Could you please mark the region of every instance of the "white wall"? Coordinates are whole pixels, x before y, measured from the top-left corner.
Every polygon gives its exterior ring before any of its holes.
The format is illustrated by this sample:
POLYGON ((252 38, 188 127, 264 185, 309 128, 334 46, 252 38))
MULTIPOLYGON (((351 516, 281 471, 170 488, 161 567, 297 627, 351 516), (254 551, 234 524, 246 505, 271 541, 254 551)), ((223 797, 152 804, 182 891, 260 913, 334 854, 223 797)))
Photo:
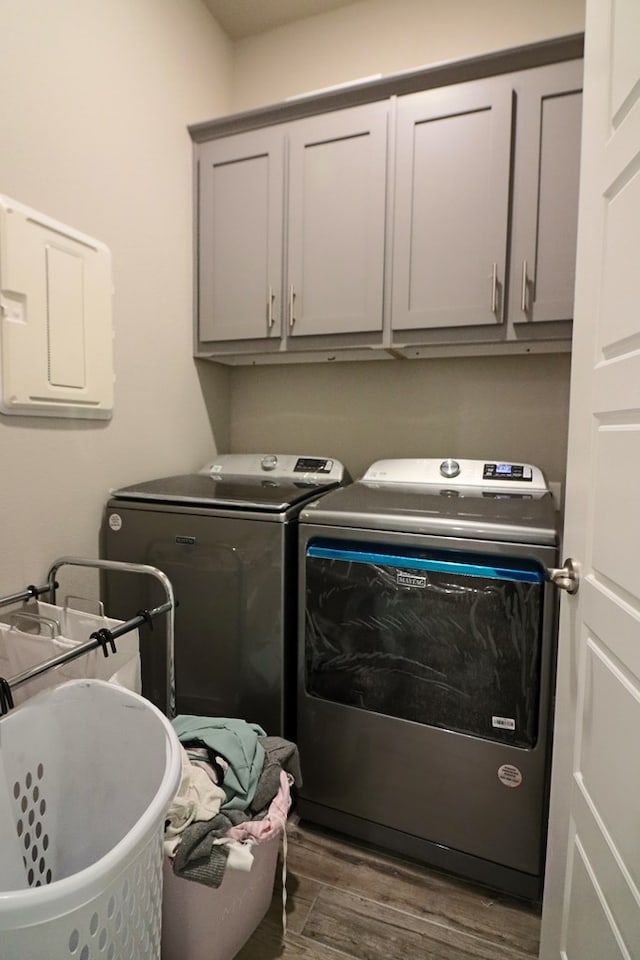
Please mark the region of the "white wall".
POLYGON ((42 579, 52 561, 62 555, 97 556, 101 511, 110 486, 197 467, 211 455, 214 443, 227 446, 227 371, 208 369, 203 386, 192 358, 192 189, 191 144, 186 125, 228 111, 232 46, 199 0, 1 0, 2 55, 0 59, 0 192, 108 243, 114 260, 115 412, 110 422, 0 416, 0 595, 42 579), (212 431, 207 405, 215 419, 212 431))
MULTIPOLYGON (((496 457, 528 460, 542 467, 550 480, 563 480, 565 471, 570 359, 568 355, 395 361, 233 369, 231 376, 231 447, 235 452, 256 449, 338 456, 356 476, 375 459, 388 456, 423 456, 496 457)), ((232 97, 233 111, 253 108, 296 94, 381 73, 393 73, 439 61, 456 59, 580 31, 584 28, 584 0, 362 0, 351 5, 240 41, 236 48, 232 97)))
POLYGON ((109 488, 146 478, 196 468, 216 449, 317 450, 342 456, 355 474, 380 455, 482 455, 489 448, 499 456, 532 455, 554 478, 564 465, 569 362, 567 357, 398 362, 233 370, 191 360, 192 261, 191 146, 186 125, 318 87, 582 29, 582 0, 369 0, 232 45, 199 0, 1 0, 0 117, 0 191, 109 244, 113 255, 116 392, 114 419, 102 422, 0 416, 0 594, 41 579, 52 561, 62 554, 96 556, 102 508, 109 488), (491 392, 496 379, 509 394, 508 406, 491 392))
POLYGON ((584 27, 584 0, 362 0, 331 12, 302 20, 238 42, 235 50, 232 107, 234 112, 276 102, 289 96, 378 74, 386 75, 443 61, 465 58, 488 52, 582 31, 584 27))
POLYGON ((354 477, 361 475, 374 460, 395 457, 467 457, 531 462, 540 466, 551 480, 564 478, 566 453, 566 414, 569 390, 567 355, 555 355, 540 359, 522 356, 442 359, 430 361, 397 360, 335 363, 320 367, 311 364, 279 368, 268 366, 234 371, 232 379, 232 443, 235 450, 268 450, 333 456, 343 461, 354 477))

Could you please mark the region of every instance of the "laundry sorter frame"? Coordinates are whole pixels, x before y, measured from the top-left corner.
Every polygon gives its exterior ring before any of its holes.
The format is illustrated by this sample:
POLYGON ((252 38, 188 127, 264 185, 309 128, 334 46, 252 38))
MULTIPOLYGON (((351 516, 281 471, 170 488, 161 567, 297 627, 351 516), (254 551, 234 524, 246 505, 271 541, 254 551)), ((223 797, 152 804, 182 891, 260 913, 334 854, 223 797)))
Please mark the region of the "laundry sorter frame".
POLYGON ((59 586, 56 577, 62 566, 75 566, 107 571, 150 575, 159 581, 164 589, 167 601, 149 610, 141 610, 131 619, 112 629, 104 628, 93 633, 86 642, 71 650, 43 662, 10 678, 0 678, 0 717, 13 707, 12 690, 61 665, 76 659, 100 647, 107 658, 110 650, 115 652, 115 639, 146 623, 150 626, 154 619, 163 614, 167 613, 166 650, 166 714, 170 720, 175 714, 174 633, 175 598, 172 585, 168 577, 159 569, 149 565, 126 562, 64 556, 56 560, 49 569, 46 584, 39 586, 29 585, 22 591, 0 598, 0 608, 37 598, 49 593, 52 603, 56 603, 56 592, 59 586))

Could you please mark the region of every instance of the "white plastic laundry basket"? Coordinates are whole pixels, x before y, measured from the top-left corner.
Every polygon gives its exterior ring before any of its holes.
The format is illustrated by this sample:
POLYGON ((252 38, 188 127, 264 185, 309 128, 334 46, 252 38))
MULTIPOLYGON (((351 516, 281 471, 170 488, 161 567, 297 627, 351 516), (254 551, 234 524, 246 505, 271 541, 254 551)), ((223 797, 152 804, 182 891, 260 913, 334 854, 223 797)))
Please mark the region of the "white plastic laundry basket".
POLYGON ((0 720, 0 958, 9 960, 157 960, 160 955, 164 816, 181 778, 180 744, 169 722, 151 703, 126 689, 98 680, 75 680, 39 694, 0 720))

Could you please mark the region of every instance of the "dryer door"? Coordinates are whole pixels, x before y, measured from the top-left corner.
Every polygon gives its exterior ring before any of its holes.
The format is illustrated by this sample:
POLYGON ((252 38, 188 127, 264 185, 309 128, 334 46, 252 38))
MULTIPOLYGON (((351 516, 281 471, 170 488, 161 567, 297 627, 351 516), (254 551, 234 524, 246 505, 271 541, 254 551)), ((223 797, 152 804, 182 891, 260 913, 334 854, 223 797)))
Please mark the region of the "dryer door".
POLYGON ((360 709, 525 748, 535 747, 538 734, 541 670, 542 609, 545 577, 541 566, 530 560, 446 551, 317 540, 307 546, 306 563, 305 685, 307 694, 360 709))

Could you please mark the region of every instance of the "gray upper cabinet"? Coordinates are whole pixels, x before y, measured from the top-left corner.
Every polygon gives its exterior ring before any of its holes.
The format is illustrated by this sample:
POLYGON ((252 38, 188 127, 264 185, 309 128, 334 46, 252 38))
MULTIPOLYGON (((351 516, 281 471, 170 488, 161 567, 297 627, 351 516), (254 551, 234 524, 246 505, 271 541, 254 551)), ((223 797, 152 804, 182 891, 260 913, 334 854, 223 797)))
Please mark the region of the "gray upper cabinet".
POLYGON ((382 332, 388 102, 378 102, 209 141, 200 146, 198 156, 198 340, 222 352, 294 349, 305 346, 310 335, 378 332, 378 343, 382 332))
POLYGON ((582 38, 573 37, 390 78, 344 90, 322 93, 189 128, 196 143, 197 197, 197 308, 196 355, 233 363, 434 356, 458 353, 570 350, 575 267, 581 124, 582 38))
POLYGON ((509 297, 509 314, 517 336, 528 337, 527 325, 570 320, 573 316, 582 103, 582 61, 574 61, 530 71, 517 77, 515 85, 518 112, 512 231, 512 281, 509 297))
POLYGON ((289 195, 287 265, 289 307, 288 316, 288 337, 295 338, 315 335, 381 332, 383 319, 383 293, 387 131, 388 103, 380 102, 309 118, 289 125, 289 195))
POLYGON ((503 77, 436 89, 399 98, 397 112, 395 191, 393 226, 393 269, 391 320, 393 331, 500 324, 502 317, 507 252, 512 130, 512 91, 503 77))
POLYGON ((211 141, 201 145, 198 158, 198 336, 202 342, 219 342, 252 339, 280 339, 283 308, 282 293, 284 142, 281 131, 267 128, 211 141))
POLYGON ((402 345, 403 338, 413 344, 500 342, 570 340, 575 269, 580 152, 582 63, 581 59, 399 98, 397 126, 391 322, 394 345, 402 345))

